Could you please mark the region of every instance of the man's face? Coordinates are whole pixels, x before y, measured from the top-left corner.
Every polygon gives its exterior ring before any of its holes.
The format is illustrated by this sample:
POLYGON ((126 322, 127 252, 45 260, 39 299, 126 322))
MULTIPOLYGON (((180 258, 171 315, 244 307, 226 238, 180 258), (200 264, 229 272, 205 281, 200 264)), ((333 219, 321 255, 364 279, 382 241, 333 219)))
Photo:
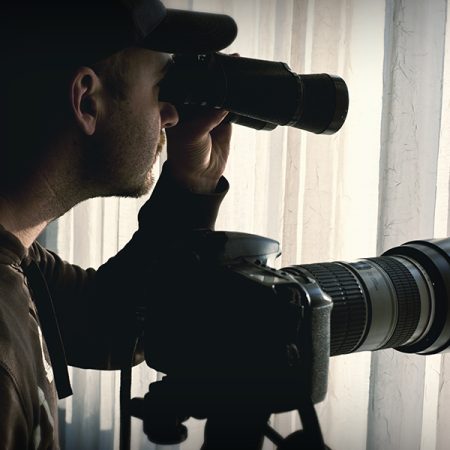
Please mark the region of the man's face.
POLYGON ((91 176, 107 189, 102 195, 116 195, 137 197, 148 192, 153 183, 152 168, 156 160, 162 129, 176 124, 178 116, 174 107, 166 103, 160 103, 158 99, 159 91, 158 84, 164 76, 166 68, 170 60, 170 55, 143 49, 132 49, 128 56, 127 73, 122 75, 126 78, 126 91, 123 99, 112 98, 105 92, 106 106, 99 121, 99 129, 94 138, 90 153, 96 160, 88 162, 92 169, 91 176))

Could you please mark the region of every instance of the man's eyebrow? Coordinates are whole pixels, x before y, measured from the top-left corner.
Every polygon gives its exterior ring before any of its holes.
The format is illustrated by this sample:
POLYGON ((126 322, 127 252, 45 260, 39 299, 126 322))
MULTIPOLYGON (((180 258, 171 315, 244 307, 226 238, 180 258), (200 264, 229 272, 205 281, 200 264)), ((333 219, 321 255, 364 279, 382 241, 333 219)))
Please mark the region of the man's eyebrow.
POLYGON ((167 60, 166 64, 162 67, 161 72, 164 76, 168 71, 169 69, 174 63, 173 57, 171 57, 167 60))
POLYGON ((165 77, 169 69, 174 63, 174 61, 172 57, 170 57, 164 65, 159 71, 158 76, 158 83, 160 83, 165 77))

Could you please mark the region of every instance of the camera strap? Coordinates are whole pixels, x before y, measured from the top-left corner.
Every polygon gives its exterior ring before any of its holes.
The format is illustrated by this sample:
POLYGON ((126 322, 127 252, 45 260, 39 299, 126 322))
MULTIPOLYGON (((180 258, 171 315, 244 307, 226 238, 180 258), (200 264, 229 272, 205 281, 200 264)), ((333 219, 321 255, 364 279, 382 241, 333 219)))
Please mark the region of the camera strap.
POLYGON ((67 366, 65 352, 50 293, 46 282, 38 265, 33 260, 28 265, 22 268, 29 282, 33 292, 33 300, 36 306, 38 317, 49 353, 55 379, 55 383, 59 400, 72 395, 72 391, 67 366))

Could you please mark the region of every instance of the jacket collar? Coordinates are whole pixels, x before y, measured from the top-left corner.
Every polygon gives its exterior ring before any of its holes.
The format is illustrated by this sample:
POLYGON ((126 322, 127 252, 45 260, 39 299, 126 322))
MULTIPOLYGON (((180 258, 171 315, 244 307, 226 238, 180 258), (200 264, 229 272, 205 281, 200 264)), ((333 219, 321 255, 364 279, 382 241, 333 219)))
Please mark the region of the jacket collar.
POLYGON ((0 264, 16 265, 20 265, 24 259, 28 254, 28 249, 21 243, 19 239, 1 225, 0 226, 0 264))

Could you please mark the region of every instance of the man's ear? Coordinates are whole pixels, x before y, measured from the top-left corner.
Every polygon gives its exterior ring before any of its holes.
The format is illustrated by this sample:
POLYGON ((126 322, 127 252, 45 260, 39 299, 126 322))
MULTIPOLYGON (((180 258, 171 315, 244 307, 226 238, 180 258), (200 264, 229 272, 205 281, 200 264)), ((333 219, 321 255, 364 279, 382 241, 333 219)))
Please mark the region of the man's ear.
POLYGON ((101 81, 96 73, 90 67, 81 67, 76 72, 71 83, 71 105, 75 120, 83 132, 88 135, 93 135, 96 129, 99 114, 101 98, 101 81))

